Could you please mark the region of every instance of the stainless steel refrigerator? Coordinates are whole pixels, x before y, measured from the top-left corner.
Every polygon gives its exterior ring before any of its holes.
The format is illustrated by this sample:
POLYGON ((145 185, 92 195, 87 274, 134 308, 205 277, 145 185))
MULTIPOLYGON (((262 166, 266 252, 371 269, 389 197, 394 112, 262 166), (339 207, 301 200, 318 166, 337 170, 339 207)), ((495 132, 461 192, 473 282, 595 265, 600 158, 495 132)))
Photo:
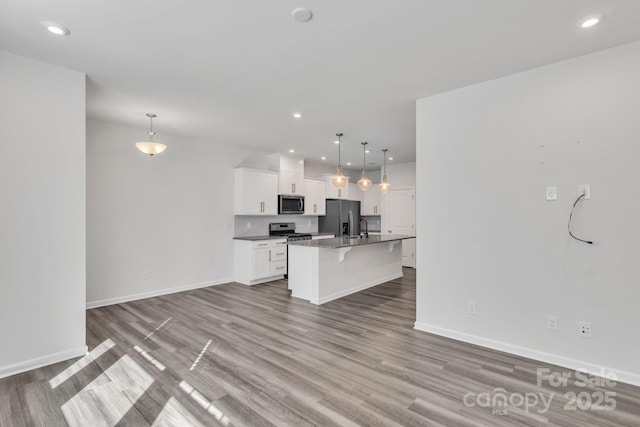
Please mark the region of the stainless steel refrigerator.
POLYGON ((326 233, 332 233, 337 236, 356 236, 360 234, 360 202, 356 201, 336 199, 326 199, 326 216, 319 216, 319 232, 326 233))

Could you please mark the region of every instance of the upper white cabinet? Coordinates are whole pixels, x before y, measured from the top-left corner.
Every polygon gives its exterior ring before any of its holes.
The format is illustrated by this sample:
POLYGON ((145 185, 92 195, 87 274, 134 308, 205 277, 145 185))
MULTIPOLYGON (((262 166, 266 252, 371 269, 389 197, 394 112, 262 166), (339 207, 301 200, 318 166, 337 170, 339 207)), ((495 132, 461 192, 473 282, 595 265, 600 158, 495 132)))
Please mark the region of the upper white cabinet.
POLYGON ((332 179, 334 175, 330 174, 325 174, 321 176, 325 183, 325 197, 328 199, 349 199, 349 185, 348 183, 349 179, 347 176, 347 185, 340 189, 333 186, 332 179))
POLYGON ((278 173, 278 194, 291 195, 305 195, 304 164, 304 158, 293 156, 287 156, 276 153, 268 156, 269 170, 274 171, 278 173))
POLYGON ((326 205, 325 186, 325 182, 320 180, 305 179, 305 211, 304 215, 322 216, 326 215, 326 205))
POLYGON ((362 191, 358 188, 357 183, 351 183, 351 181, 348 185, 349 189, 348 194, 348 199, 351 200, 358 201, 362 202, 362 191))
POLYGON ((278 215, 278 174, 273 172, 263 171, 245 168, 234 169, 234 215, 278 215))
POLYGON ((362 192, 361 215, 365 216, 370 216, 381 215, 381 196, 378 190, 377 186, 373 185, 367 192, 362 192))

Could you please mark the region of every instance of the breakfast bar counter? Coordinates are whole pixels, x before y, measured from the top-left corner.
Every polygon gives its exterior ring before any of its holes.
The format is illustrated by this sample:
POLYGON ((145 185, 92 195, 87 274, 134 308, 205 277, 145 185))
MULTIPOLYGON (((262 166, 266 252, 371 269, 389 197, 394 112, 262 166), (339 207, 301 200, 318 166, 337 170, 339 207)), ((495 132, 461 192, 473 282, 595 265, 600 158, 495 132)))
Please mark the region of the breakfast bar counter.
POLYGON ((327 239, 290 242, 288 252, 289 260, 288 281, 292 296, 319 305, 394 279, 402 277, 402 240, 416 238, 413 236, 385 234, 366 237, 339 237, 327 239))

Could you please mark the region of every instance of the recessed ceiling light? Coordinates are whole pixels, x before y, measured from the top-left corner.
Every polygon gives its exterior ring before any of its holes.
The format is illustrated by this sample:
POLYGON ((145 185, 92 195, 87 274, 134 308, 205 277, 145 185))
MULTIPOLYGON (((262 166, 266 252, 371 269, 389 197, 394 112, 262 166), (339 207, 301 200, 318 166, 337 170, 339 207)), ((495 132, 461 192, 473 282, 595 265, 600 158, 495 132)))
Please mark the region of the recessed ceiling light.
POLYGON ((389 157, 388 161, 389 160, 393 160, 393 157, 389 157))
POLYGON ((46 22, 42 23, 46 26, 47 30, 53 34, 60 36, 65 36, 70 34, 70 30, 67 28, 63 26, 54 23, 48 22, 46 22))
POLYGON ((299 119, 303 117, 303 114, 299 112, 296 112, 292 113, 292 116, 297 119, 299 119))
POLYGON ((296 21, 304 23, 304 22, 308 22, 313 16, 313 14, 311 10, 306 8, 300 7, 293 9, 291 13, 293 17, 296 21))
POLYGON ((370 150, 365 150, 365 153, 370 153, 370 150))
POLYGON ((591 14, 579 20, 577 24, 579 28, 585 29, 590 28, 600 23, 604 17, 604 15, 602 14, 591 14))
POLYGON ((339 144, 341 142, 339 140, 335 140, 334 142, 335 144, 339 144))
POLYGON ((347 162, 347 165, 350 166, 351 164, 351 162, 347 162))
POLYGON ((326 160, 327 158, 324 156, 321 157, 322 160, 326 160))
POLYGON ((293 149, 289 149, 290 154, 291 153, 294 153, 296 151, 293 149))

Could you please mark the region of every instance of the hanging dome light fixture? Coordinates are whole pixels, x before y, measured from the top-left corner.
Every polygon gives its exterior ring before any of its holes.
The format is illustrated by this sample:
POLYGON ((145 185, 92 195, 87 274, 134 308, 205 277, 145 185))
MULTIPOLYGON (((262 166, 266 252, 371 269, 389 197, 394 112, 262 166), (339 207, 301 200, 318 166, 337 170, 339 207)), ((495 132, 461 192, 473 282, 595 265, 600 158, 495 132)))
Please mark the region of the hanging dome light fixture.
POLYGON ((336 136, 338 136, 339 161, 338 163, 336 175, 332 178, 332 182, 335 188, 343 188, 347 182, 347 178, 343 174, 340 155, 341 153, 341 137, 344 135, 341 133, 337 133, 336 136))
POLYGON ((363 169, 362 174, 360 179, 357 183, 358 187, 361 191, 368 191, 370 188, 372 183, 370 179, 368 178, 366 170, 366 146, 369 142, 360 142, 363 146, 363 169))
POLYGON ((387 156, 386 154, 388 150, 389 149, 383 149, 384 161, 383 172, 383 176, 382 181, 379 185, 379 191, 384 194, 390 191, 391 187, 391 186, 388 182, 386 172, 386 160, 387 156))
POLYGON ((135 145, 140 151, 151 156, 162 153, 167 147, 165 144, 158 143, 153 141, 153 136, 157 133, 153 131, 153 118, 158 117, 152 113, 147 113, 146 116, 149 117, 150 123, 150 127, 148 133, 149 137, 149 141, 136 142, 135 145))

